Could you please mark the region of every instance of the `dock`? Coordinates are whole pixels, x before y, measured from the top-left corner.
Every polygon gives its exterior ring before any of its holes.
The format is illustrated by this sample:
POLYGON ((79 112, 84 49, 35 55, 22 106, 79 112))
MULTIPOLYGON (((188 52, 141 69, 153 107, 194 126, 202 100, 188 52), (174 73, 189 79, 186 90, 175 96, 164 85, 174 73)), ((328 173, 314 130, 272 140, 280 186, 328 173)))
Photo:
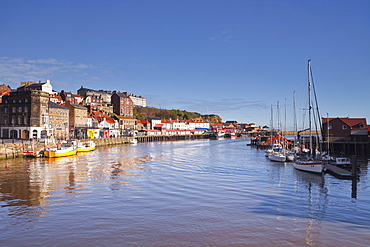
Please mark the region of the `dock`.
POLYGON ((326 171, 332 175, 338 178, 345 179, 352 179, 354 177, 358 177, 358 175, 354 176, 351 171, 346 170, 336 166, 329 164, 325 164, 326 171))

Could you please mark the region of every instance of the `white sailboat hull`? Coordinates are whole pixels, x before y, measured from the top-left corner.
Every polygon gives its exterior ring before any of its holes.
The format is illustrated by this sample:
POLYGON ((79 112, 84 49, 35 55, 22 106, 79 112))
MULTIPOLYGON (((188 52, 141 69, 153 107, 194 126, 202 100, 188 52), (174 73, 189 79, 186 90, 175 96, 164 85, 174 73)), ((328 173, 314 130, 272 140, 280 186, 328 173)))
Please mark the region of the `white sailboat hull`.
POLYGON ((271 153, 268 157, 271 161, 280 162, 285 162, 286 160, 286 156, 284 154, 275 152, 273 153, 271 153))
POLYGON ((323 169, 323 165, 321 161, 297 161, 293 163, 294 168, 298 169, 299 170, 316 173, 322 173, 323 169))
POLYGON ((287 161, 289 161, 293 162, 295 158, 295 157, 294 153, 287 153, 286 157, 287 161))

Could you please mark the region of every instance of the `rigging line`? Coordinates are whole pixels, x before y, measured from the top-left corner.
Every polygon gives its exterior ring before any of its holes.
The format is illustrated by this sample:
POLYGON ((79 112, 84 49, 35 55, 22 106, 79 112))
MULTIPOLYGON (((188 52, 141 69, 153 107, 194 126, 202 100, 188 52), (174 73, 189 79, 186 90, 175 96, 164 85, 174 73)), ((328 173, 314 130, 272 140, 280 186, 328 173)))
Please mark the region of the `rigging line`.
POLYGON ((311 73, 311 80, 313 88, 314 95, 316 108, 318 119, 319 124, 321 132, 322 132, 322 124, 320 116, 319 108, 316 92, 314 80, 313 75, 312 68, 312 66, 310 71, 311 73))

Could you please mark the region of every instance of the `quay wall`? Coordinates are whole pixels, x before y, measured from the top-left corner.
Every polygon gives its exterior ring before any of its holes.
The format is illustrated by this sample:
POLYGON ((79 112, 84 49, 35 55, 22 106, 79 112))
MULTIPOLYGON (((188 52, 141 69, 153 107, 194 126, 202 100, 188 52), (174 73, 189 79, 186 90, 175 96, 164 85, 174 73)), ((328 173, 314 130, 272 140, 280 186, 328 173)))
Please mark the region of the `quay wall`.
MULTIPOLYGON (((51 148, 56 148, 62 141, 51 142, 49 143, 39 142, 24 141, 20 142, 7 144, 0 144, 0 159, 7 159, 12 158, 23 157, 23 152, 26 150, 42 151, 51 148)), ((130 137, 122 137, 120 138, 105 138, 93 139, 97 147, 101 146, 114 145, 129 143, 130 137)), ((81 142, 87 141, 89 140, 78 140, 81 142)))
MULTIPOLYGON (((23 152, 26 150, 42 151, 51 148, 56 148, 62 141, 51 142, 49 143, 38 142, 24 141, 18 143, 0 144, 0 159, 8 159, 12 158, 23 157, 23 152)), ((138 136, 134 138, 139 142, 167 141, 183 140, 204 139, 210 138, 208 135, 176 135, 172 136, 138 136)), ((128 144, 133 137, 122 137, 118 138, 106 138, 92 139, 95 143, 97 147, 113 145, 128 144)), ((78 140, 81 142, 88 141, 86 140, 78 140)))

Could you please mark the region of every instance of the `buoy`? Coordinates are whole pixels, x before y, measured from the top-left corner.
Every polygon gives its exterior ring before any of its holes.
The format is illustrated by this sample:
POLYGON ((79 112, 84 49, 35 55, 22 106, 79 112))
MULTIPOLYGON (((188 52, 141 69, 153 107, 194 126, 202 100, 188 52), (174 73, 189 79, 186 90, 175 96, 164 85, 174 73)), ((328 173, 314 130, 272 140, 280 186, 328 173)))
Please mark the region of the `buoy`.
POLYGON ((9 168, 9 167, 6 163, 5 168, 9 168))

